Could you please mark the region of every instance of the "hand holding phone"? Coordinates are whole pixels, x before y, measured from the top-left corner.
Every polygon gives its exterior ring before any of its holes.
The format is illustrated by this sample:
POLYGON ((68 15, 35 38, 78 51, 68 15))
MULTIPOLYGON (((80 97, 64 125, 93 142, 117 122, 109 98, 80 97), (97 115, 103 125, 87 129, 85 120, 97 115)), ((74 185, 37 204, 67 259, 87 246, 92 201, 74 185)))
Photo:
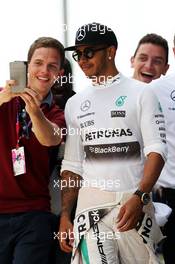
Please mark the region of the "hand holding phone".
POLYGON ((27 62, 23 61, 13 61, 15 62, 10 62, 9 66, 10 68, 10 79, 16 81, 16 85, 12 87, 12 92, 15 93, 19 93, 23 92, 27 85, 27 62))

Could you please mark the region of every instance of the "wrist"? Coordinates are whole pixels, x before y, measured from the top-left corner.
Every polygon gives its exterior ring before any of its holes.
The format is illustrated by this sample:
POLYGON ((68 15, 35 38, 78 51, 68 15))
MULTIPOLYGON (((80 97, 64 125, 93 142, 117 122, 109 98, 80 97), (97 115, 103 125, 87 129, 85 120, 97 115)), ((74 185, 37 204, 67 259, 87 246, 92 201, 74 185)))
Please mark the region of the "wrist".
POLYGON ((60 215, 60 218, 64 218, 69 219, 71 218, 71 213, 69 211, 65 210, 63 210, 60 215))
POLYGON ((150 201, 151 200, 150 195, 150 193, 144 192, 142 190, 138 189, 134 192, 134 196, 135 194, 140 200, 140 201, 143 205, 147 205, 150 201))

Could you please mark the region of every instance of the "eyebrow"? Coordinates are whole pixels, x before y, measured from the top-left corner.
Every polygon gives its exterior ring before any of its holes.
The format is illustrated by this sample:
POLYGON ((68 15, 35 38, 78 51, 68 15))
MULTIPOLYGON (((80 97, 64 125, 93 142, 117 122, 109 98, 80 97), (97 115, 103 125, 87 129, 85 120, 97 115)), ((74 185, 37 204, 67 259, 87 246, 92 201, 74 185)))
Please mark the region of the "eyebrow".
MULTIPOLYGON (((87 46, 89 47, 85 47, 82 51, 83 51, 86 49, 92 49, 96 47, 93 46, 87 46)), ((75 51, 81 51, 80 49, 76 49, 75 51)))
MULTIPOLYGON (((36 58, 36 59, 33 60, 36 61, 43 62, 45 60, 41 59, 36 58)), ((58 62, 49 62, 49 64, 53 64, 58 65, 60 63, 58 62)))
MULTIPOLYGON (((160 60, 164 60, 165 59, 161 56, 153 56, 153 58, 160 59, 160 60)), ((150 55, 143 53, 141 53, 137 56, 141 56, 148 57, 150 55)))

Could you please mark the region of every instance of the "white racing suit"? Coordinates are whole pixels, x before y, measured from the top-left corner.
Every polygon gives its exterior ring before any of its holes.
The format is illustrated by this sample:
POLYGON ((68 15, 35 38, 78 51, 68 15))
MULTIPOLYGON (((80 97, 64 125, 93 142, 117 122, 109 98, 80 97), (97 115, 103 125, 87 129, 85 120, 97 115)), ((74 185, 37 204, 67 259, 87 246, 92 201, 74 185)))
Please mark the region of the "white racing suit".
POLYGON ((76 217, 74 223, 74 233, 75 237, 72 261, 73 264, 148 264, 157 264, 159 262, 154 254, 154 245, 160 241, 163 237, 159 228, 155 221, 152 203, 144 207, 144 216, 142 221, 137 228, 138 230, 134 229, 124 232, 117 231, 116 225, 117 217, 120 207, 128 200, 132 193, 117 193, 104 191, 93 188, 87 190, 83 187, 80 191, 76 217), (90 197, 94 198, 90 201, 90 197), (103 203, 105 198, 105 204, 103 203))
MULTIPOLYGON (((152 152, 160 154, 165 161, 166 159, 166 139, 164 121, 162 110, 159 102, 151 90, 147 85, 132 79, 127 78, 121 74, 115 75, 115 81, 102 87, 100 85, 90 87, 70 98, 66 104, 65 113, 67 128, 67 132, 64 159, 62 165, 61 171, 69 171, 82 176, 84 186, 88 186, 86 194, 86 188, 82 188, 80 192, 76 217, 75 222, 75 243, 72 263, 81 263, 77 259, 79 250, 83 263, 97 264, 102 263, 119 263, 140 264, 157 263, 152 250, 153 246, 152 232, 157 230, 151 208, 148 213, 148 219, 145 218, 145 232, 133 230, 121 233, 119 239, 116 227, 116 219, 121 205, 129 198, 129 194, 124 194, 128 192, 132 193, 137 189, 144 174, 144 168, 146 157, 152 152), (100 238, 100 234, 105 234, 105 239, 100 238), (143 243, 148 235, 148 243, 143 243), (116 235, 118 240, 110 237, 116 235), (102 192, 100 189, 107 190, 102 192), (141 238, 138 232, 142 234, 141 238), (89 238, 94 235, 93 239, 89 238), (94 192, 92 188, 96 188, 94 192)), ((148 205, 145 209, 150 209, 148 205)))

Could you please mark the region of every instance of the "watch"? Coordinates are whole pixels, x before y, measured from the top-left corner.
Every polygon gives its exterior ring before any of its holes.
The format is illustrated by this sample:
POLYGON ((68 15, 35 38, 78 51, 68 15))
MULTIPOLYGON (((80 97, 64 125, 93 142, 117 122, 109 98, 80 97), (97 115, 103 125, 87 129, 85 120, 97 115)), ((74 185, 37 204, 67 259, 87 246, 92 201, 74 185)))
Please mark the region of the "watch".
POLYGON ((143 205, 147 205, 150 201, 151 200, 150 195, 151 194, 142 191, 138 189, 133 193, 138 196, 139 196, 141 201, 143 204, 143 205))

